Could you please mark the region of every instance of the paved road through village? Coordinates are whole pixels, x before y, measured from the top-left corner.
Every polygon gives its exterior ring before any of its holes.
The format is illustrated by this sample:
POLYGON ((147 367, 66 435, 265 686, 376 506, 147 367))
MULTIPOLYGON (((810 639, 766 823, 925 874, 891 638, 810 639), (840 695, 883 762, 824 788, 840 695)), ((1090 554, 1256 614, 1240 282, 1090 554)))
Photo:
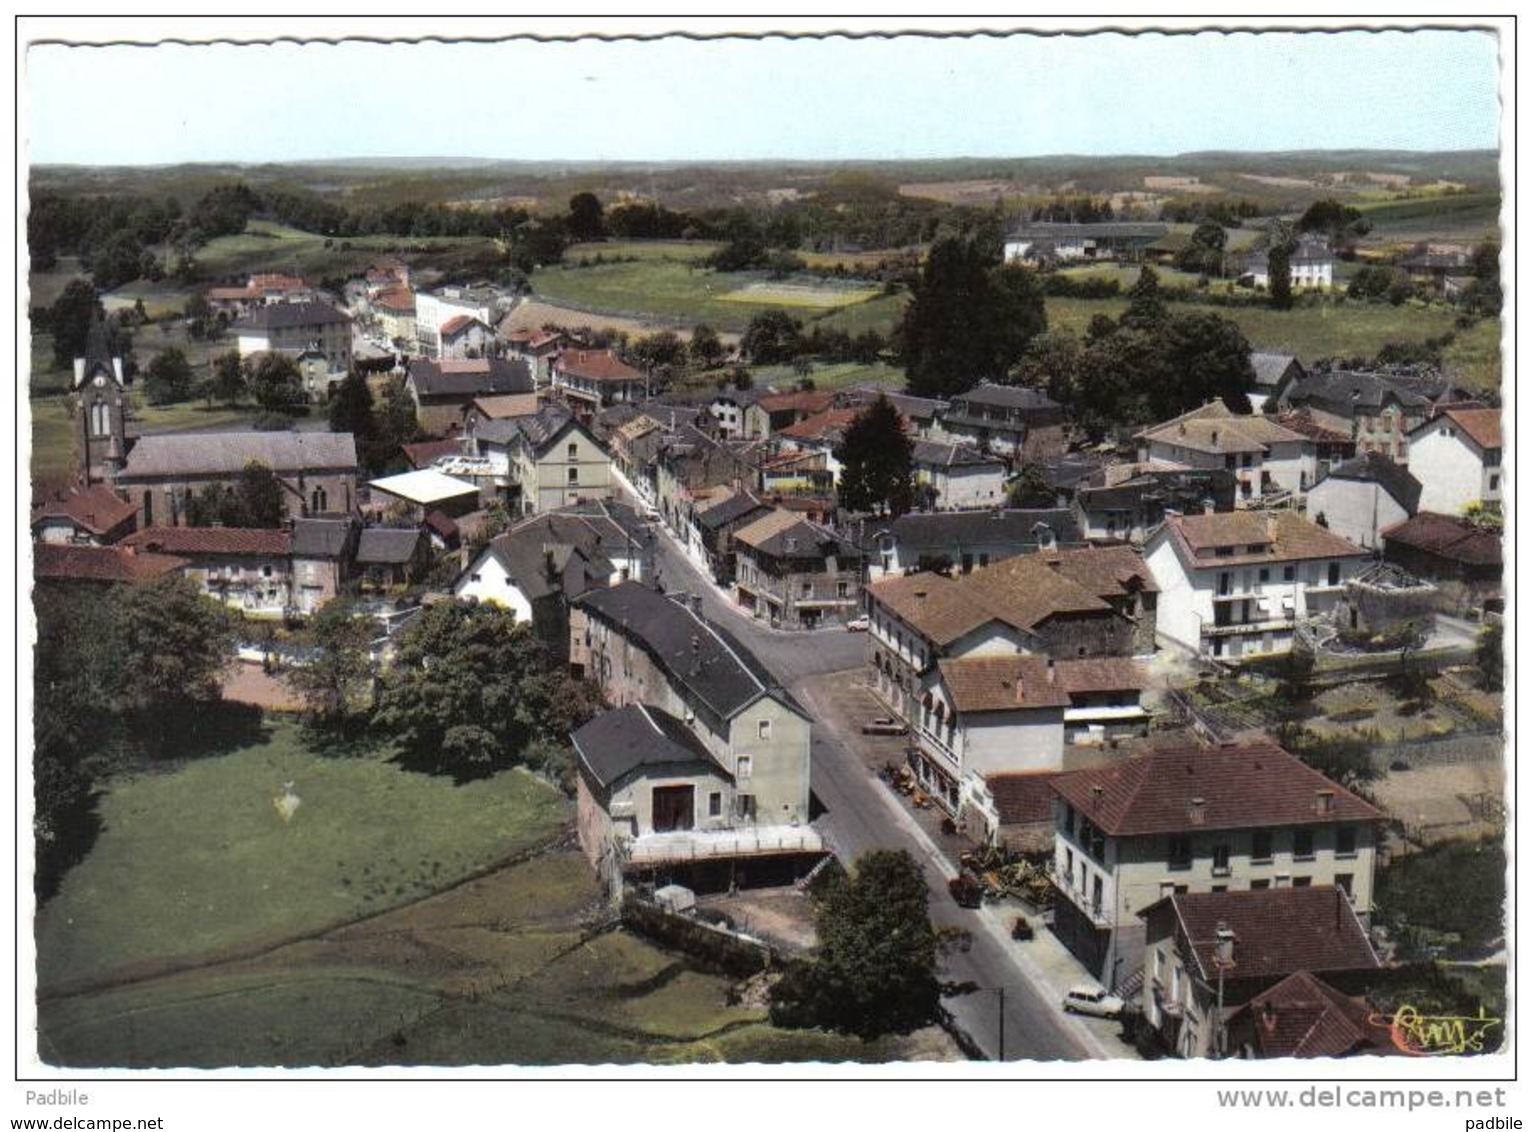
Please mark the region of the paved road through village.
POLYGON ((987 1056, 995 1059, 1000 1051, 1000 988, 1004 987, 1004 1054, 1006 1060, 1074 1060, 1106 1056, 1105 1051, 1040 988, 1008 950, 1007 942, 989 917, 958 907, 946 890, 949 867, 931 841, 836 734, 846 724, 817 709, 820 677, 864 664, 865 636, 832 629, 808 632, 774 631, 735 608, 685 555, 658 523, 654 562, 659 582, 667 592, 700 595, 702 612, 741 640, 808 709, 814 720, 812 790, 826 811, 815 823, 838 856, 847 862, 874 848, 904 849, 923 864, 931 890, 932 921, 971 931, 972 947, 947 955, 942 974, 949 982, 978 988, 946 999, 946 1005, 987 1056))

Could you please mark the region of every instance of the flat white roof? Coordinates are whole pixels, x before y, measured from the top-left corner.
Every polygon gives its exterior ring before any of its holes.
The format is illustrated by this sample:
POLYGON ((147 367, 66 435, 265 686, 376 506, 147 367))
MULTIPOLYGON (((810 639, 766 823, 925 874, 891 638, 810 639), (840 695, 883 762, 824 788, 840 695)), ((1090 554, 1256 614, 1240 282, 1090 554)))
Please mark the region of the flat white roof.
POLYGON ((477 494, 479 488, 474 484, 445 474, 432 468, 426 468, 370 481, 370 487, 404 499, 410 502, 424 505, 469 494, 477 494))

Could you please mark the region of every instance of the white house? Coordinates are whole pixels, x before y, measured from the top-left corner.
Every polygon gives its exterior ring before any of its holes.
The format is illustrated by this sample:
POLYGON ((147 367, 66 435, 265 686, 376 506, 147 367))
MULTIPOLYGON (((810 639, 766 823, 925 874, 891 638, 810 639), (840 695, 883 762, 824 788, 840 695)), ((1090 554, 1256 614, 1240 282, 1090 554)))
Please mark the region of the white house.
POLYGON ((1417 426, 1409 435, 1409 465, 1420 473, 1422 490, 1418 509, 1456 515, 1472 502, 1498 508, 1502 500, 1502 428, 1499 410, 1487 408, 1449 409, 1417 426))
POLYGON ((1219 400, 1138 433, 1139 462, 1171 468, 1226 469, 1237 477, 1239 499, 1246 500, 1280 491, 1297 493, 1307 490, 1312 459, 1305 461, 1305 453, 1314 447, 1307 437, 1266 417, 1236 415, 1219 400))
POLYGON ((1145 939, 1140 913, 1164 897, 1179 894, 1335 885, 1350 897, 1348 903, 1363 917, 1371 910, 1377 825, 1383 813, 1269 741, 1235 746, 1160 748, 1122 761, 1055 777, 1055 933, 1071 952, 1111 986, 1136 971, 1145 939))
POLYGON ((1364 548, 1382 549, 1381 532, 1407 519, 1418 511, 1423 485, 1401 465, 1377 453, 1368 453, 1339 465, 1311 488, 1305 499, 1305 513, 1317 522, 1321 519, 1329 530, 1364 548))
POLYGON ((499 292, 487 287, 464 287, 448 286, 433 292, 418 292, 415 297, 415 333, 421 355, 434 359, 443 357, 442 331, 445 326, 464 316, 488 326, 496 325, 502 301, 499 292))
POLYGON ((1157 628, 1162 640, 1191 652, 1233 660, 1290 651, 1298 620, 1331 611, 1344 594, 1346 580, 1355 576, 1370 557, 1368 552, 1293 511, 1259 512, 1245 511, 1191 516, 1170 515, 1145 543, 1144 558, 1160 592, 1157 628))
POLYGON ((1005 499, 1006 462, 998 456, 981 451, 977 446, 916 439, 913 444, 912 469, 917 489, 927 488, 931 495, 931 505, 939 511, 1000 507, 1005 499))

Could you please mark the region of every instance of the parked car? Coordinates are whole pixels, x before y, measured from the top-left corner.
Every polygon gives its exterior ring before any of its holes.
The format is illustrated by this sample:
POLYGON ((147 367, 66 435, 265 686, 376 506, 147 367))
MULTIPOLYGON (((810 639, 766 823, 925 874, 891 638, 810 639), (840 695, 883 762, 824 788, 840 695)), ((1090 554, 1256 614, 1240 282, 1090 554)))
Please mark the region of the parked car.
POLYGON ((861 730, 863 734, 893 736, 904 735, 908 733, 908 726, 890 717, 878 717, 862 725, 861 730))
POLYGON ((1080 1013, 1106 1018, 1115 1018, 1121 1015, 1125 1005, 1122 999, 1109 993, 1099 986, 1088 984, 1081 984, 1070 988, 1065 994, 1062 1004, 1063 1010, 1067 1013, 1080 1013))
POLYGON ((846 621, 846 628, 848 632, 865 632, 869 630, 870 624, 870 619, 866 616, 860 616, 846 621))

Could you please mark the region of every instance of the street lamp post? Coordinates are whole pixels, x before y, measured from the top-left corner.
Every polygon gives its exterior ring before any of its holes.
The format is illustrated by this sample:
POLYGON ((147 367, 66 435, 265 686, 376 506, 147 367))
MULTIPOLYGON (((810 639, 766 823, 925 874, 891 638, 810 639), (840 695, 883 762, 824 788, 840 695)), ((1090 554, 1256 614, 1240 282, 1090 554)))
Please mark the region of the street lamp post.
POLYGON ((1219 921, 1215 930, 1214 963, 1218 972, 1215 1042, 1215 1055, 1219 1060, 1227 1055, 1227 1030, 1224 1014, 1224 989, 1226 972, 1234 967, 1234 957, 1235 934, 1223 921, 1219 921))

